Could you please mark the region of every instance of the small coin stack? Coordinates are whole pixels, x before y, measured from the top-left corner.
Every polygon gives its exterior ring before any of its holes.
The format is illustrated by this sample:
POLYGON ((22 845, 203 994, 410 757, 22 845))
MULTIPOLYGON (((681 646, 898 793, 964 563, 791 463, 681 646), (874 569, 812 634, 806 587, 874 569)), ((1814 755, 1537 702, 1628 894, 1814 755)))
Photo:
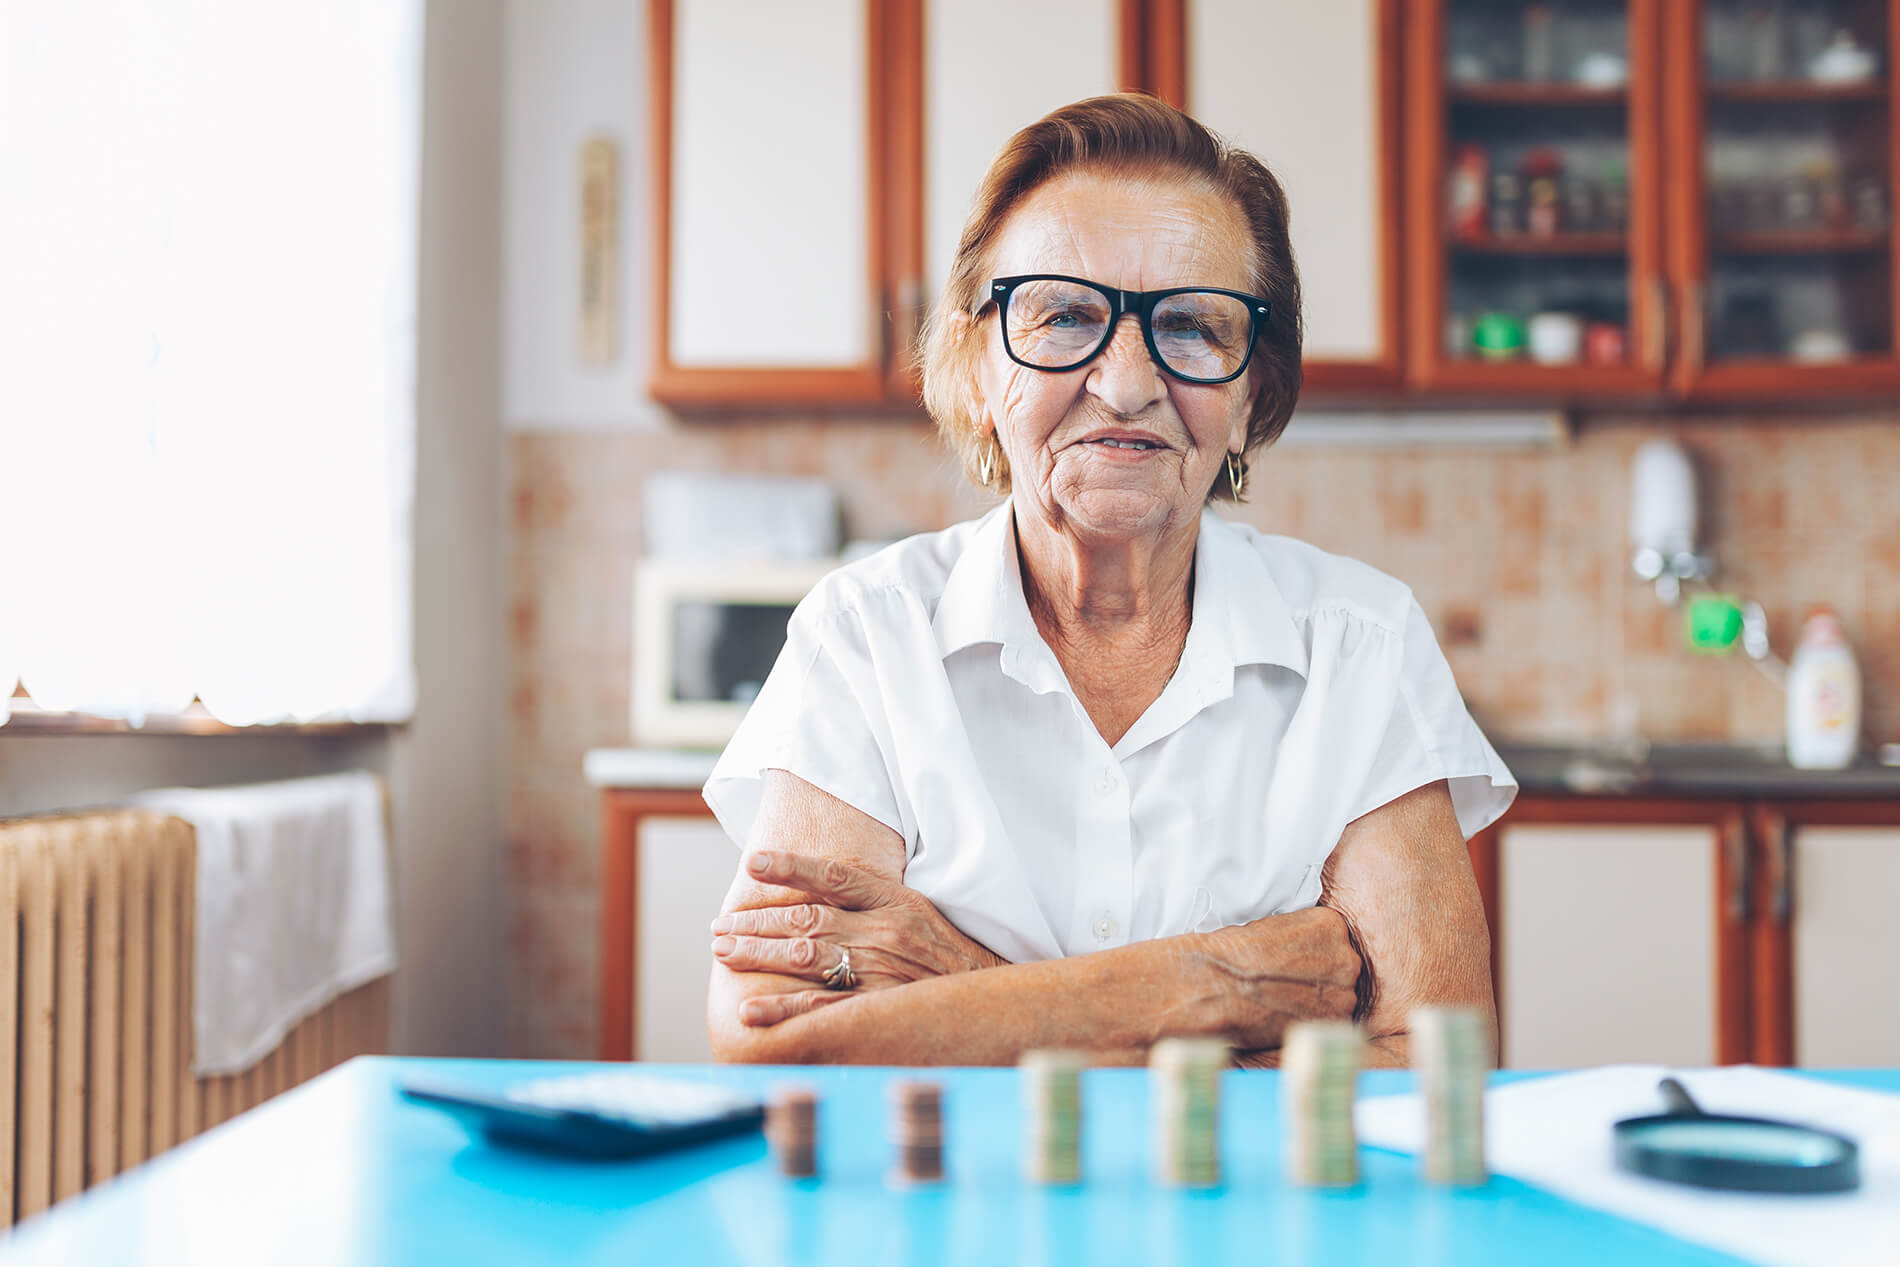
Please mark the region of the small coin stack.
POLYGON ((1290 1182, 1314 1186, 1349 1186, 1358 1182, 1357 1149, 1352 1117, 1357 1074, 1362 1062, 1363 1039, 1356 1025, 1346 1022, 1304 1022, 1289 1027, 1282 1051, 1283 1118, 1286 1135, 1286 1171, 1290 1182))
POLYGON ((1484 1093, 1486 1073, 1493 1063, 1490 1025, 1474 1009, 1428 1006, 1415 1009, 1409 1019, 1411 1053, 1418 1082, 1425 1100, 1427 1123, 1424 1171, 1429 1182, 1462 1185, 1482 1185, 1488 1179, 1484 1150, 1484 1093))
POLYGON ((943 1179, 943 1153, 942 1090, 938 1083, 924 1081, 899 1081, 892 1087, 893 1130, 898 1162, 894 1177, 898 1182, 909 1184, 935 1183, 943 1179))
POLYGON ((1031 1183, 1066 1185, 1080 1183, 1080 1136, 1081 1116, 1080 1075, 1087 1062, 1085 1054, 1072 1050, 1046 1049, 1026 1052, 1019 1061, 1024 1127, 1023 1177, 1031 1183))
POLYGON ((1220 1184, 1219 1120, 1221 1073, 1230 1063, 1230 1047, 1219 1039, 1174 1039, 1158 1041, 1150 1052, 1150 1085, 1156 1109, 1157 1178, 1163 1184, 1185 1187, 1211 1187, 1220 1184))
POLYGON ((783 1088, 774 1093, 767 1107, 766 1132, 782 1174, 789 1178, 810 1178, 817 1176, 816 1137, 818 1096, 807 1088, 783 1088))

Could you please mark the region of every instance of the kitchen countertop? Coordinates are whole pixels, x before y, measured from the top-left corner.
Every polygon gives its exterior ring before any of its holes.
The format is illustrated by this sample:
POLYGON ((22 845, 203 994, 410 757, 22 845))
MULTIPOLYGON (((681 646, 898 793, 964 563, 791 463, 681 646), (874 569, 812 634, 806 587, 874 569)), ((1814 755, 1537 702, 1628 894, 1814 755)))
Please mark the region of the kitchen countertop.
POLYGON ((1900 767, 1881 765, 1864 754, 1859 765, 1838 771, 1799 770, 1788 765, 1781 745, 1690 743, 1636 743, 1632 744, 1565 745, 1496 743, 1499 753, 1516 776, 1525 795, 1628 796, 1725 799, 1748 798, 1795 799, 1900 799, 1900 767))
MULTIPOLYGON (((1633 745, 1571 745, 1498 743, 1497 748, 1527 795, 1682 797, 1716 799, 1900 799, 1900 767, 1881 765, 1864 756, 1862 764, 1843 771, 1809 771, 1790 768, 1780 746, 1678 743, 1645 745, 1639 741, 1633 745)), ((699 788, 710 774, 718 753, 709 750, 596 749, 585 754, 587 780, 595 787, 699 788)))

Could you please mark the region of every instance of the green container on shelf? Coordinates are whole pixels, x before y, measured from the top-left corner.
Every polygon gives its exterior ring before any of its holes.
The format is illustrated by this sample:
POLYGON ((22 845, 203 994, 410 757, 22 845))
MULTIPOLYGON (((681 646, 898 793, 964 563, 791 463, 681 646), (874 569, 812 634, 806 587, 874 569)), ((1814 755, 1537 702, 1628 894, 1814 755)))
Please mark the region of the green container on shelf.
POLYGON ((1488 312, 1479 317, 1473 330, 1473 344, 1479 356, 1491 360, 1511 360, 1522 356, 1525 344, 1525 327, 1523 322, 1512 314, 1501 312, 1488 312))

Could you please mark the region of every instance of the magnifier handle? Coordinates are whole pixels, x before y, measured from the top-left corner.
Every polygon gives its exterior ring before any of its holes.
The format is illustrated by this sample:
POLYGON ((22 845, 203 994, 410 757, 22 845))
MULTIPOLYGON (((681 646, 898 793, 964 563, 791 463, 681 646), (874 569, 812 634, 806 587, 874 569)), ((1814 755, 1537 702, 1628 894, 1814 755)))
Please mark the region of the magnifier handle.
POLYGON ((1671 1113, 1684 1116, 1700 1116, 1704 1114, 1684 1086, 1672 1076, 1663 1078, 1659 1084, 1659 1089, 1671 1113))

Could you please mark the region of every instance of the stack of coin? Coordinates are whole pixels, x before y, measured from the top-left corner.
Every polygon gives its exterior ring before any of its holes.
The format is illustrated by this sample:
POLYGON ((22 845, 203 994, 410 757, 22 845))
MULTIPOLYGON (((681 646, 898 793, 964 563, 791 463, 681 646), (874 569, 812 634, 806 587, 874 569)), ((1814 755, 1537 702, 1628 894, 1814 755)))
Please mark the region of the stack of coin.
POLYGON ((1068 1050, 1047 1049, 1025 1052, 1020 1061, 1024 1139, 1023 1169, 1026 1181, 1042 1184, 1074 1184, 1080 1182, 1080 1134, 1081 1118, 1080 1075, 1087 1062, 1084 1053, 1068 1050))
POLYGON ((1409 1017, 1410 1049, 1418 1083, 1425 1100, 1427 1124, 1424 1171, 1429 1182, 1478 1186, 1487 1180, 1483 1132, 1485 1075, 1493 1063, 1490 1025, 1475 1009, 1429 1006, 1415 1009, 1409 1017))
POLYGON ((1230 1048, 1219 1039, 1167 1039, 1155 1044, 1150 1053, 1150 1084, 1156 1111, 1157 1178, 1163 1184, 1185 1187, 1211 1187, 1220 1184, 1219 1118, 1221 1073, 1230 1064, 1230 1048))
POLYGON ((1362 1062, 1363 1039, 1356 1025, 1346 1022, 1305 1022, 1289 1027, 1282 1052, 1283 1115, 1286 1137, 1286 1170, 1290 1182, 1318 1186, 1348 1186, 1358 1182, 1357 1151, 1352 1113, 1357 1075, 1362 1062))
POLYGON ((943 1179, 942 1090, 937 1083, 922 1081, 901 1081, 893 1084, 892 1095, 894 1142, 899 1157, 895 1178, 904 1183, 932 1183, 943 1179))
POLYGON ((782 1088, 774 1093, 767 1107, 766 1133, 783 1175, 793 1178, 808 1178, 817 1176, 816 1141, 816 1122, 818 1098, 815 1092, 805 1088, 782 1088))

